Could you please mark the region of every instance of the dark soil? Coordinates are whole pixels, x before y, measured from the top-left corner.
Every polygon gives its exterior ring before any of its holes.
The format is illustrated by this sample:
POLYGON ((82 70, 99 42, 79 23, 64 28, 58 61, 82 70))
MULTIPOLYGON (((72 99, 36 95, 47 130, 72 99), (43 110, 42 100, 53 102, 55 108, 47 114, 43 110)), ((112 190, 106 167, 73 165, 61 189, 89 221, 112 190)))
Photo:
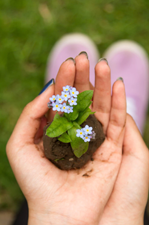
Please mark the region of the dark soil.
POLYGON ((44 137, 43 135, 44 152, 46 157, 59 168, 63 170, 78 169, 82 167, 90 160, 92 160, 92 156, 93 154, 96 150, 103 142, 105 138, 105 137, 101 123, 98 121, 94 115, 90 115, 87 119, 81 126, 81 127, 85 127, 85 125, 90 125, 88 126, 93 127, 93 129, 96 134, 95 139, 92 139, 89 143, 89 147, 86 153, 84 154, 79 158, 76 157, 73 153, 70 143, 64 143, 60 142, 57 138, 51 138, 46 135, 45 136, 46 130, 50 124, 44 127, 44 137))

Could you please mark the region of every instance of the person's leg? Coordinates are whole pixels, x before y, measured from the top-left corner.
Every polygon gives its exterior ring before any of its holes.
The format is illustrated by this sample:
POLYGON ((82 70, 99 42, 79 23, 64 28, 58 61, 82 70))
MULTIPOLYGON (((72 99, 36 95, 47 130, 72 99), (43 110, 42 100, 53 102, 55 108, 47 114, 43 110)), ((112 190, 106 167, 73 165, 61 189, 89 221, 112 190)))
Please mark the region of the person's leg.
POLYGON ((132 116, 136 123, 141 133, 143 133, 144 125, 145 122, 148 103, 149 95, 149 63, 148 59, 147 54, 143 48, 135 42, 124 40, 125 41, 120 41, 113 44, 107 49, 104 55, 107 59, 110 67, 111 69, 111 77, 112 85, 119 76, 123 78, 126 90, 127 102, 127 112, 132 116))

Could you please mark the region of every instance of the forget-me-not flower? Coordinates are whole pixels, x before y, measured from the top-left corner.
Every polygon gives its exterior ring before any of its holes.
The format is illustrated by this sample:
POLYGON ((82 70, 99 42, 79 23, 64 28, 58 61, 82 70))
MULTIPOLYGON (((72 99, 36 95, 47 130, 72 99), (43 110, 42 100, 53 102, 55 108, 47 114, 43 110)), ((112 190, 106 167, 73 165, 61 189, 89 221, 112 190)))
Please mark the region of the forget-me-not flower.
POLYGON ((83 140, 85 141, 83 142, 89 142, 91 137, 89 136, 84 136, 83 140))
POLYGON ((84 141, 84 133, 83 129, 77 129, 76 132, 77 132, 76 136, 82 138, 84 141))
POLYGON ((93 128, 88 126, 87 124, 83 129, 86 135, 88 134, 92 134, 92 130, 93 128))
POLYGON ((69 106, 67 106, 67 113, 69 113, 73 112, 73 107, 69 106))
POLYGON ((51 102, 56 101, 56 96, 54 95, 50 98, 49 99, 51 102))
POLYGON ((64 100, 62 96, 58 95, 57 94, 56 99, 58 103, 62 103, 64 100))
POLYGON ((56 102, 56 103, 53 104, 53 111, 57 111, 55 110, 60 111, 61 111, 61 104, 60 104, 56 102))
POLYGON ((61 108, 61 112, 63 112, 67 113, 67 108, 66 103, 63 103, 61 108))
POLYGON ((73 105, 77 105, 77 99, 76 99, 72 97, 72 98, 68 100, 69 104, 72 106, 73 105))
POLYGON ((63 86, 63 91, 68 92, 70 91, 70 86, 68 85, 64 87, 63 86))
POLYGON ((70 91, 71 96, 74 97, 78 97, 76 96, 80 93, 77 91, 76 92, 76 88, 72 88, 70 91))
POLYGON ((70 97, 70 96, 69 92, 63 92, 62 90, 62 96, 65 101, 67 101, 70 97))

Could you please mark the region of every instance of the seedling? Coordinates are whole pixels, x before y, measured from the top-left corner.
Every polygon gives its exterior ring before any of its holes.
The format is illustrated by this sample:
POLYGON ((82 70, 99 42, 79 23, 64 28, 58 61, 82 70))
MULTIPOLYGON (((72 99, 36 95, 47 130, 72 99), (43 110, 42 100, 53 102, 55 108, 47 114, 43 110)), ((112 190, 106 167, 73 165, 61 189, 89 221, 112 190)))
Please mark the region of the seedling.
POLYGON ((58 137, 58 140, 64 143, 70 143, 71 146, 73 151, 74 155, 79 158, 88 150, 90 140, 95 137, 95 134, 92 127, 89 127, 87 124, 83 129, 80 125, 87 119, 89 115, 94 114, 89 107, 90 106, 92 102, 91 100, 93 95, 93 91, 92 90, 88 90, 83 92, 79 94, 79 92, 73 87, 67 85, 67 86, 63 87, 63 92, 62 90, 61 95, 56 95, 58 96, 53 95, 49 100, 48 105, 49 108, 52 108, 53 111, 63 112, 64 113, 60 116, 57 112, 51 124, 47 129, 45 134, 51 138, 58 137))

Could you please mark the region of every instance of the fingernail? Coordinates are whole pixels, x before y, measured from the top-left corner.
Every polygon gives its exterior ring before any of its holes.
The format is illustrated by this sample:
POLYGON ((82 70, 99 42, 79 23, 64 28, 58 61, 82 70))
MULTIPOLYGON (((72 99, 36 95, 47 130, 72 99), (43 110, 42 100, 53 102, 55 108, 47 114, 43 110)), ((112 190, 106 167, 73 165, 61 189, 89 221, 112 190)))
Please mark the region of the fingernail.
POLYGON ((42 94, 48 87, 55 83, 54 79, 52 78, 43 88, 38 95, 42 94))
POLYGON ((98 62, 105 61, 107 64, 108 66, 108 62, 106 58, 100 58, 98 62))
POLYGON ((79 53, 79 55, 84 54, 85 54, 87 59, 88 59, 88 54, 84 51, 83 51, 79 53))
POLYGON ((121 77, 120 77, 116 80, 122 80, 120 81, 124 82, 123 78, 121 77))
POLYGON ((75 58, 70 57, 68 58, 64 61, 72 60, 74 63, 75 65, 76 63, 74 59, 75 58))

